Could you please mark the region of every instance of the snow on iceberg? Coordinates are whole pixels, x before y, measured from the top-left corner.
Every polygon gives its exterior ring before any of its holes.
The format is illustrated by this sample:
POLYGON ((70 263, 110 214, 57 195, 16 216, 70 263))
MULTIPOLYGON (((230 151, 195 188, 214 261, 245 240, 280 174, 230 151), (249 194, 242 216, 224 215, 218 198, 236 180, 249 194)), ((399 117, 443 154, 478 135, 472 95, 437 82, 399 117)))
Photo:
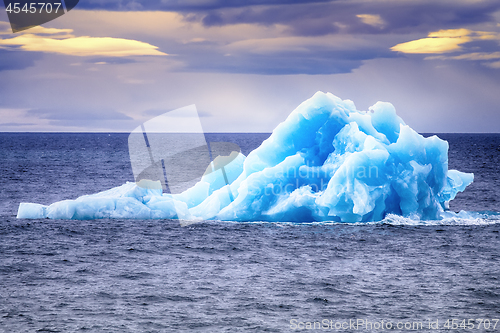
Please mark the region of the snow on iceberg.
POLYGON ((28 203, 20 203, 17 218, 95 219, 102 218, 172 218, 186 221, 209 220, 253 221, 290 221, 299 222, 322 221, 355 222, 380 221, 389 214, 420 220, 439 220, 451 200, 473 182, 473 174, 448 169, 448 143, 435 136, 424 138, 404 123, 390 103, 378 102, 366 112, 356 110, 353 101, 341 99, 329 93, 318 92, 300 105, 273 131, 272 135, 246 157, 240 153, 223 167, 230 177, 229 185, 220 172, 206 173, 197 184, 180 194, 163 193, 160 182, 142 180, 137 183, 129 183, 100 193, 54 203, 50 206, 28 203))

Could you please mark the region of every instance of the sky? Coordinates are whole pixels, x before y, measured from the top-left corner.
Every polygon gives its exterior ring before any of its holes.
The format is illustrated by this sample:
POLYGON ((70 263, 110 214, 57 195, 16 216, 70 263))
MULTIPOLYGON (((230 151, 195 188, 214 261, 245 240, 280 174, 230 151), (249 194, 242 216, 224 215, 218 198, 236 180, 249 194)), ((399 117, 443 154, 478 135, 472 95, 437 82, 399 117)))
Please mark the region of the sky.
POLYGON ((500 132, 500 0, 336 0, 332 1, 274 0, 81 0, 74 9, 48 23, 16 33, 12 33, 4 7, 0 12, 0 132, 130 132, 142 123, 162 113, 193 104, 197 106, 204 132, 271 132, 294 109, 317 91, 331 92, 341 98, 353 100, 358 110, 366 110, 378 101, 391 102, 405 122, 417 131, 426 133, 465 132, 500 132))

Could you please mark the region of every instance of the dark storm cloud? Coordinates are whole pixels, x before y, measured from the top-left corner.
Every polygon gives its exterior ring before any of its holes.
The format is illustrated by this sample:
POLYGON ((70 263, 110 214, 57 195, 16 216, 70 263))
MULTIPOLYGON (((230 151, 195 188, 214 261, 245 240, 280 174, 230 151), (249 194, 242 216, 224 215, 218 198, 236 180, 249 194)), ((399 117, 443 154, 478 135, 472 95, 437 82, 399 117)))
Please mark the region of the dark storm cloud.
POLYGON ((225 8, 233 8, 253 6, 264 5, 287 5, 303 3, 313 3, 328 2, 332 0, 248 0, 244 1, 240 0, 204 0, 196 1, 174 0, 91 0, 78 2, 78 9, 93 9, 116 10, 153 10, 176 11, 187 12, 192 11, 196 12, 198 11, 211 10, 225 8))
POLYGON ((383 2, 371 1, 366 3, 360 2, 338 2, 298 4, 294 6, 273 6, 234 8, 225 8, 194 14, 189 19, 197 18, 207 26, 217 26, 240 23, 259 24, 263 25, 282 24, 288 26, 290 34, 307 36, 316 35, 322 35, 340 32, 357 34, 362 33, 372 34, 429 32, 435 30, 460 27, 464 25, 491 21, 495 20, 491 14, 496 11, 500 10, 500 2, 494 1, 463 3, 465 2, 412 2, 408 1, 394 2, 383 2), (364 22, 358 15, 372 15, 380 17, 382 23, 371 25, 364 22))
POLYGON ((42 53, 36 52, 32 52, 14 51, 4 50, 0 49, 0 71, 9 70, 21 70, 30 67, 34 65, 36 60, 42 59, 42 53))
POLYGON ((426 36, 429 32, 445 29, 454 29, 477 23, 494 22, 493 13, 500 10, 500 1, 469 2, 459 1, 360 1, 354 2, 340 1, 276 4, 269 3, 259 6, 243 6, 239 7, 221 6, 222 8, 185 12, 185 20, 202 22, 205 27, 226 26, 243 23, 270 26, 277 24, 285 26, 285 36, 322 36, 341 35, 362 36, 365 42, 358 45, 352 51, 350 46, 333 45, 323 47, 306 45, 307 52, 296 52, 291 49, 267 54, 243 53, 227 57, 208 47, 195 52, 191 50, 185 58, 189 70, 198 71, 217 71, 237 73, 275 74, 327 74, 348 73, 362 65, 364 60, 402 56, 390 51, 391 47, 401 42, 401 35, 409 34, 426 36), (203 54, 203 57, 192 57, 197 54, 203 54))
POLYGON ((183 13, 187 20, 201 21, 206 26, 217 26, 241 23, 258 24, 263 25, 282 24, 288 26, 290 34, 307 36, 331 34, 341 31, 345 33, 403 33, 428 32, 441 29, 454 28, 469 24, 493 21, 492 14, 500 9, 500 1, 492 0, 471 2, 459 1, 358 1, 354 2, 342 1, 315 0, 311 1, 303 0, 214 0, 210 1, 158 0, 152 1, 130 0, 90 0, 79 2, 78 9, 126 10, 147 10, 174 11, 183 13), (385 23, 380 25, 372 25, 365 23, 357 15, 361 14, 378 15, 385 23))
MULTIPOLYGON (((250 47, 238 49, 233 52, 228 50, 234 41, 210 41, 191 43, 159 40, 158 45, 171 54, 170 58, 184 64, 180 71, 245 73, 264 74, 325 74, 348 73, 362 65, 364 60, 403 56, 389 49, 395 45, 407 40, 400 37, 406 34, 426 36, 431 31, 461 28, 467 25, 494 21, 492 14, 500 10, 500 1, 445 1, 409 0, 403 1, 365 0, 352 1, 256 0, 243 1, 239 0, 157 0, 153 1, 127 0, 89 0, 78 3, 78 9, 178 11, 186 21, 201 22, 205 27, 226 26, 242 23, 264 26, 280 25, 285 27, 285 31, 273 37, 320 36, 325 39, 334 36, 352 36, 356 41, 356 45, 343 45, 341 41, 320 47, 322 41, 292 44, 287 50, 286 44, 281 49, 267 52, 255 52, 250 47), (304 49, 298 53, 294 46, 304 49)), ((129 58, 102 58, 98 57, 85 61, 92 63, 123 64, 136 61, 129 58)), ((14 68, 16 64, 23 68, 15 57, 10 57, 7 62, 0 62, 0 67, 14 68)), ((254 38, 242 33, 241 40, 254 38)), ((490 41, 492 51, 498 45, 490 41)), ((25 66, 29 66, 30 62, 24 62, 25 66)))

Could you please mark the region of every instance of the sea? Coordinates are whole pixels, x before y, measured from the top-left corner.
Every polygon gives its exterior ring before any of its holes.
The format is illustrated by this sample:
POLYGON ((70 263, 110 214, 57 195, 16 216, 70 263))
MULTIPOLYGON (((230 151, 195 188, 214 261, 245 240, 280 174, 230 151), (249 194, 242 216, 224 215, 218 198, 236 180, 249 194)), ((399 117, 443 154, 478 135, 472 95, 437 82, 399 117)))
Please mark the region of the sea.
MULTIPOLYGON (((99 220, 25 220, 16 218, 19 202, 47 204, 105 190, 134 180, 127 145, 127 133, 0 133, 0 332, 356 332, 500 332, 500 166, 500 134, 437 134, 449 142, 449 168, 475 174, 474 182, 450 204, 450 210, 470 212, 459 217, 436 221, 416 221, 390 215, 382 221, 367 224, 236 222, 205 221, 184 227, 174 220, 103 219, 99 220)), ((257 147, 270 134, 207 134, 207 141, 225 141, 237 143, 245 154, 257 147)))

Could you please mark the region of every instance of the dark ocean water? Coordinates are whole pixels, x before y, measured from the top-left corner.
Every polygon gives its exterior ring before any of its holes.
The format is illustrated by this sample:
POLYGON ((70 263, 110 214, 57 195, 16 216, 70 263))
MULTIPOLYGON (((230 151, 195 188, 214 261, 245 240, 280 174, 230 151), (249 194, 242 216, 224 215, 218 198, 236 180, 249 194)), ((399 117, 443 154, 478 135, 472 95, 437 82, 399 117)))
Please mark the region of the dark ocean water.
MULTIPOLYGON (((387 219, 380 223, 364 225, 204 222, 185 227, 173 220, 24 220, 15 218, 19 202, 50 203, 108 189, 133 180, 127 148, 127 134, 0 134, 0 332, 295 332, 308 322, 320 322, 322 326, 314 331, 408 331, 404 324, 411 323, 414 331, 500 332, 500 306, 500 218, 495 212, 500 212, 500 134, 439 134, 450 143, 449 167, 475 174, 475 181, 451 203, 451 209, 484 212, 484 218, 446 221, 427 225, 403 219, 387 219), (371 329, 363 324, 367 321, 372 323, 371 329), (384 320, 384 329, 376 326, 384 320)), ((232 141, 240 145, 244 154, 257 147, 269 134, 211 134, 208 141, 232 141)))

